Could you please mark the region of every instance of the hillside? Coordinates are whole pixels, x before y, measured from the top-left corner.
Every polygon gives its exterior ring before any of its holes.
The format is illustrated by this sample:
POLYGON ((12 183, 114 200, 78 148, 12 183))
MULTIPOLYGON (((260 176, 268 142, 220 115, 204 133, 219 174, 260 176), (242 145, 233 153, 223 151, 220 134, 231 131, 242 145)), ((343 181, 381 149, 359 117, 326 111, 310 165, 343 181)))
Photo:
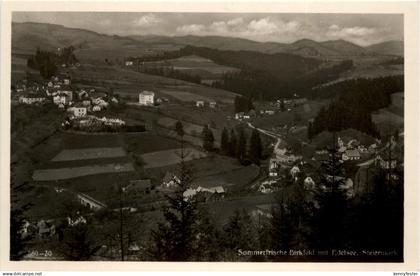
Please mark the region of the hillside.
POLYGON ((374 52, 385 55, 391 55, 404 56, 404 43, 403 41, 393 40, 394 41, 389 41, 376 44, 370 46, 366 48, 373 52, 374 52))
POLYGON ((273 42, 260 42, 234 37, 210 36, 183 36, 173 37, 149 35, 141 36, 112 36, 81 29, 70 28, 59 25, 41 23, 28 22, 24 23, 12 23, 12 47, 14 51, 32 52, 38 47, 48 50, 71 45, 77 48, 76 55, 82 59, 93 59, 100 60, 105 58, 112 59, 120 59, 128 56, 151 55, 165 51, 178 50, 183 47, 189 45, 197 47, 207 47, 221 50, 240 51, 255 51, 265 53, 285 53, 298 55, 306 57, 344 59, 350 57, 360 57, 376 55, 387 55, 402 54, 402 48, 397 42, 392 41, 366 47, 362 47, 343 40, 319 42, 307 39, 303 39, 289 44, 273 42))

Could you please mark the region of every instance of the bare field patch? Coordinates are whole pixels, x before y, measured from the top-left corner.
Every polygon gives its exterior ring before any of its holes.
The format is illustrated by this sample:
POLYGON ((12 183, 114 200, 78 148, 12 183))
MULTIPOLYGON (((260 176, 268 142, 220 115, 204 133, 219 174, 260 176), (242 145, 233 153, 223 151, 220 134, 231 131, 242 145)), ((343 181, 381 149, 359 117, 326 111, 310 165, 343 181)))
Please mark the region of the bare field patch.
POLYGON ((67 161, 78 160, 93 159, 104 158, 123 157, 127 155, 124 149, 120 147, 114 147, 110 148, 98 148, 76 149, 64 149, 57 155, 51 161, 67 161))
MULTIPOLYGON (((171 165, 179 163, 181 159, 180 157, 181 149, 172 149, 168 150, 160 151, 150 153, 142 154, 141 157, 145 163, 144 168, 149 168, 162 167, 171 165)), ((185 161, 190 161, 196 159, 200 159, 208 156, 206 153, 199 151, 193 148, 186 148, 185 151, 187 155, 185 158, 185 161)))
POLYGON ((173 90, 160 90, 159 92, 175 98, 178 100, 185 102, 196 101, 205 101, 210 102, 208 101, 213 101, 213 99, 208 97, 195 94, 194 94, 190 92, 181 91, 173 90))
POLYGON ((36 170, 32 177, 34 181, 50 181, 68 179, 84 176, 91 175, 108 173, 112 173, 129 172, 134 171, 134 166, 130 163, 123 163, 119 164, 115 163, 110 163, 112 164, 97 165, 77 167, 62 168, 56 169, 52 169, 36 170))

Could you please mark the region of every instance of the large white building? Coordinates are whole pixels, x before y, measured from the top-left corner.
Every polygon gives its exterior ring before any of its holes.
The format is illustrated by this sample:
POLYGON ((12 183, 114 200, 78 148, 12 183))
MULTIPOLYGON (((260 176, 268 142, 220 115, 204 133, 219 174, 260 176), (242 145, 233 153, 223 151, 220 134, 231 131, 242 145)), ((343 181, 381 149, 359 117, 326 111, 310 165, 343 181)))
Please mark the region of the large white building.
POLYGON ((139 94, 139 104, 142 105, 154 105, 154 101, 155 93, 151 91, 144 91, 139 94))
POLYGON ((78 106, 74 106, 67 109, 67 111, 71 113, 76 117, 83 117, 87 115, 87 109, 86 107, 78 106))

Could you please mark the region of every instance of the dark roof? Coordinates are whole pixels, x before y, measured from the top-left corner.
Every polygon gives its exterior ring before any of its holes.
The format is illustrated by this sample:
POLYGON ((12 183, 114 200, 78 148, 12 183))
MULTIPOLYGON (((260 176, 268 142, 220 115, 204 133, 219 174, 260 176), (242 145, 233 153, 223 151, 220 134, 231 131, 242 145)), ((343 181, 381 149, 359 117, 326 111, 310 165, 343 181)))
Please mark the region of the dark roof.
POLYGON ((164 176, 162 180, 163 182, 167 182, 172 180, 176 175, 174 173, 167 171, 164 176))
POLYGON ((151 184, 151 180, 149 179, 143 179, 139 180, 131 180, 130 179, 129 184, 126 188, 127 190, 136 189, 143 189, 150 188, 151 184))

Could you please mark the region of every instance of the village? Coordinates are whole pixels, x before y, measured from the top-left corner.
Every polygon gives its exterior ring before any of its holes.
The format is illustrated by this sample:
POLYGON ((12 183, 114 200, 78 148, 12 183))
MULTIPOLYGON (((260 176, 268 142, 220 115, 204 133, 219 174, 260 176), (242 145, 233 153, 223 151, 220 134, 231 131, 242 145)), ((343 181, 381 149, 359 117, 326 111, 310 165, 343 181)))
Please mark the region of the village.
MULTIPOLYGON (((294 99, 284 99, 268 103, 271 109, 253 110, 226 115, 226 121, 246 127, 250 130, 257 130, 263 136, 272 152, 261 164, 258 175, 248 185, 247 197, 260 195, 269 196, 285 189, 288 178, 294 182, 303 181, 305 190, 310 194, 314 193, 320 180, 318 171, 321 163, 329 158, 328 146, 314 149, 312 154, 297 152, 286 142, 300 126, 296 123, 268 129, 258 128, 253 125, 260 119, 269 117, 282 112, 288 113, 299 107, 308 108, 307 99, 298 98, 296 94, 294 99)), ((125 125, 125 121, 115 114, 108 116, 106 110, 122 104, 122 100, 116 95, 95 91, 95 89, 74 88, 71 78, 66 74, 52 77, 44 83, 30 83, 25 80, 16 83, 11 99, 19 105, 48 106, 63 113, 62 131, 98 132, 123 131, 117 127, 125 125)), ((374 140, 371 144, 364 144, 355 138, 347 136, 344 140, 338 135, 335 142, 340 157, 339 162, 353 168, 358 168, 354 174, 346 175, 340 187, 349 198, 356 197, 367 190, 366 180, 361 175, 361 171, 377 166, 386 169, 395 169, 402 161, 402 155, 393 135, 389 141, 374 140)), ((146 178, 130 180, 121 187, 123 193, 130 197, 145 199, 155 193, 154 200, 162 201, 162 196, 156 197, 156 193, 166 194, 174 191, 181 181, 175 170, 166 172, 160 180, 146 178)), ((185 200, 194 197, 199 198, 200 202, 212 204, 212 202, 229 201, 237 197, 230 192, 230 187, 224 182, 214 181, 203 186, 195 184, 184 193, 185 200)), ((55 219, 43 218, 36 221, 27 221, 19 233, 24 237, 35 234, 41 242, 56 237, 55 219)), ((56 194, 69 193, 83 207, 94 212, 109 208, 108 203, 95 199, 94 196, 58 185, 53 187, 56 194)), ((167 97, 158 97, 154 91, 145 90, 138 93, 138 102, 127 102, 128 107, 151 109, 171 103, 167 97)), ((38 182, 76 177, 102 172, 77 172, 77 168, 73 168, 71 172, 61 171, 54 177, 52 171, 35 171, 32 179, 38 182), (66 178, 65 173, 71 173, 66 178)), ((269 220, 274 202, 271 197, 261 198, 258 203, 248 210, 255 219, 265 218, 269 220)), ((99 157, 116 157, 119 153, 112 152, 112 148, 92 152, 81 151, 76 159, 89 159, 99 157)), ((66 217, 69 227, 87 223, 88 212, 78 212, 66 217)), ((218 103, 214 101, 197 100, 188 104, 197 109, 218 109, 218 103)), ((141 212, 138 204, 117 207, 111 203, 111 208, 135 214, 141 212)), ((103 173, 129 171, 136 170, 128 163, 121 168, 111 168, 103 173)), ((134 255, 139 249, 138 243, 132 243, 129 250, 134 255)), ((194 147, 199 151, 203 151, 195 143, 194 147)), ((312 197, 315 207, 317 204, 316 199, 312 197)), ((309 142, 300 141, 303 146, 309 142)))
MULTIPOLYGON (((111 35, 53 24, 18 22, 13 24, 12 52, 10 146, 11 218, 12 260, 127 261, 337 261, 331 250, 353 249, 360 255, 346 257, 338 261, 365 261, 360 252, 364 250, 400 250, 400 222, 404 187, 404 60, 400 53, 393 54, 383 53, 346 41, 313 41, 305 38, 289 44, 269 44, 230 37, 152 37, 111 35), (237 253, 255 249, 291 252, 314 252, 309 256, 244 256, 237 253), (188 248, 177 249, 184 241, 188 248)), ((401 260, 401 253, 386 260, 401 260)))

